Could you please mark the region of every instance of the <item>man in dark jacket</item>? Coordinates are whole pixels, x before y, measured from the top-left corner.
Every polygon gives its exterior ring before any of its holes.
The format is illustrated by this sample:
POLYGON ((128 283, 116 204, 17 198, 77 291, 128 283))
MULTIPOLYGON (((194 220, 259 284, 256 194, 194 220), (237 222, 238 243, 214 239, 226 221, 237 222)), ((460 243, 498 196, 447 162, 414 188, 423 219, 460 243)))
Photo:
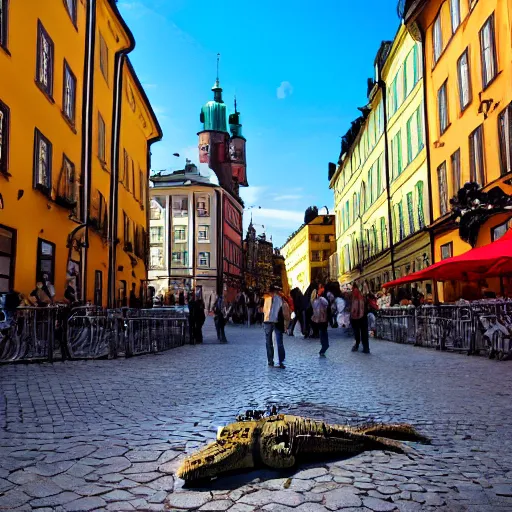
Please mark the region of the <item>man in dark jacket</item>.
POLYGON ((288 329, 288 336, 294 336, 294 330, 298 321, 300 326, 302 335, 306 334, 305 333, 304 324, 304 296, 298 287, 292 289, 290 293, 293 301, 294 311, 294 318, 290 322, 288 329))

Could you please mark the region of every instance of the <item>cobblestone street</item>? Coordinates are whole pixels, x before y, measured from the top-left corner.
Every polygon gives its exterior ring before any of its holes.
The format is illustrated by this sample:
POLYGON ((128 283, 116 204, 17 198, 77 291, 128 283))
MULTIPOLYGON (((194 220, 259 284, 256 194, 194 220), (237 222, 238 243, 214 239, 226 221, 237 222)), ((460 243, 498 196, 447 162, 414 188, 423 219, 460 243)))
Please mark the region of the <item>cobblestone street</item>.
POLYGON ((214 339, 212 321, 208 318, 205 345, 183 347, 160 354, 128 359, 0 366, 0 510, 78 511, 198 509, 212 511, 250 512, 254 510, 316 512, 337 510, 396 511, 434 510, 487 512, 512 509, 512 396, 510 364, 379 341, 371 342, 372 355, 350 352, 351 341, 330 330, 331 344, 326 360, 318 357, 319 341, 285 337, 287 369, 267 368, 262 328, 227 327, 228 345, 218 345, 214 339), (432 445, 413 445, 417 453, 411 457, 383 452, 367 452, 349 459, 303 466, 286 473, 261 471, 215 480, 209 489, 185 489, 173 475, 185 453, 214 438, 218 427, 235 420, 236 413, 272 403, 280 404, 282 411, 323 418, 332 423, 361 422, 369 420, 410 422, 432 439, 432 445))

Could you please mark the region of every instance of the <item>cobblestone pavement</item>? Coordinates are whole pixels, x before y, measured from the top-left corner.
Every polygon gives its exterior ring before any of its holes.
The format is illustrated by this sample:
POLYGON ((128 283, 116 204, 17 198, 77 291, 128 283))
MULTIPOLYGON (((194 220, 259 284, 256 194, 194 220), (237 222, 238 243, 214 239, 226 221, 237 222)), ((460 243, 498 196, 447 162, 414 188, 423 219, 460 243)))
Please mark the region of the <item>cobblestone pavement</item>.
POLYGON ((371 355, 350 352, 351 341, 331 330, 331 347, 325 360, 318 357, 319 342, 285 337, 287 369, 267 368, 262 328, 228 327, 229 344, 220 345, 213 341, 212 322, 209 318, 204 346, 186 346, 161 354, 109 361, 83 361, 49 364, 0 366, 0 510, 78 511, 101 510, 156 510, 193 509, 236 512, 271 511, 323 512, 336 510, 395 511, 437 510, 478 512, 512 510, 512 394, 509 364, 373 340, 371 355), (174 473, 185 453, 214 438, 217 427, 233 421, 237 412, 271 403, 281 404, 284 410, 341 423, 374 420, 411 422, 433 439, 432 445, 417 445, 414 458, 380 451, 368 452, 350 459, 313 464, 285 473, 262 471, 217 480, 207 489, 185 489, 174 473))

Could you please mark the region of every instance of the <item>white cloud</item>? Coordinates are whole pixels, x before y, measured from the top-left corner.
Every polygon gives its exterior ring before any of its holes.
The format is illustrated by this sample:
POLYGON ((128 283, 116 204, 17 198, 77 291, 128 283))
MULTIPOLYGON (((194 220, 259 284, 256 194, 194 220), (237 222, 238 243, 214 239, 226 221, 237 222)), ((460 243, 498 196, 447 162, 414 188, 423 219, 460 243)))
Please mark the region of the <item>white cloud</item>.
POLYGON ((293 89, 294 91, 292 84, 288 81, 283 81, 277 89, 276 92, 278 100, 279 99, 284 99, 292 94, 293 94, 293 89))
POLYGON ((276 195, 274 198, 275 201, 292 201, 301 199, 303 197, 302 195, 294 194, 290 194, 288 195, 276 195))
POLYGON ((261 194, 268 187, 262 186, 251 186, 245 187, 240 189, 240 194, 242 199, 247 207, 255 205, 258 206, 260 205, 255 204, 259 201, 261 194))

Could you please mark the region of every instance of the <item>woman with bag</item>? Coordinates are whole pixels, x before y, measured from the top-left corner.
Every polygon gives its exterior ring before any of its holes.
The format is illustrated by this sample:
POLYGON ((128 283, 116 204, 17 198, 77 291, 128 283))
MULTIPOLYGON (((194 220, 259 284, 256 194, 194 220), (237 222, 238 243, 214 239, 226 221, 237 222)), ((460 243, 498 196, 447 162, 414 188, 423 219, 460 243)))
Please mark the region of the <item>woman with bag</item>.
POLYGON ((366 299, 359 289, 355 282, 352 287, 351 302, 351 322, 354 332, 355 343, 352 348, 353 353, 354 352, 358 351, 360 342, 363 346, 363 353, 370 354, 369 345, 368 320, 366 299))

